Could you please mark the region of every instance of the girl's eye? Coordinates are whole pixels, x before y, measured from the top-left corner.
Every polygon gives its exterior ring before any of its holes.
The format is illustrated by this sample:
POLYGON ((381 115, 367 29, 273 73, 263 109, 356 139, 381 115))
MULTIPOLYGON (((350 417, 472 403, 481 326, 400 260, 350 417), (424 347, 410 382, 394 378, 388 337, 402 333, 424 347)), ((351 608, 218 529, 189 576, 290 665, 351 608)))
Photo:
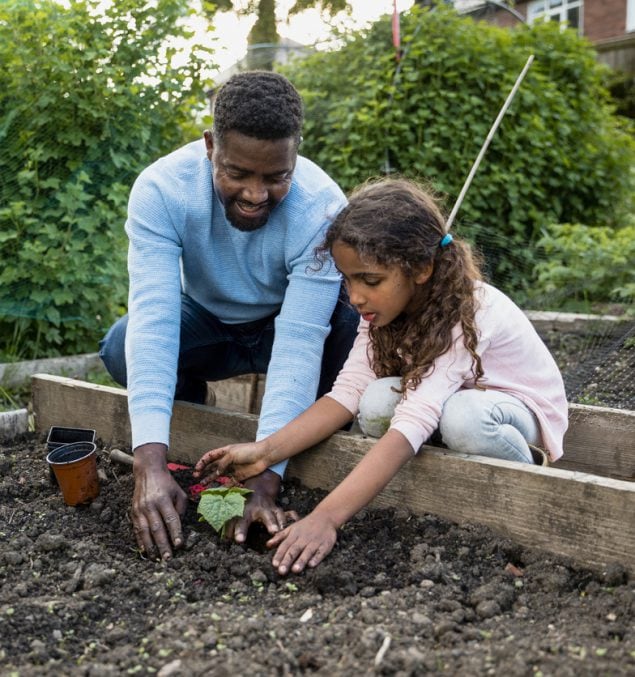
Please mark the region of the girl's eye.
POLYGON ((367 286, 372 287, 378 286, 381 282, 381 280, 379 279, 373 278, 371 279, 365 279, 364 282, 367 286))

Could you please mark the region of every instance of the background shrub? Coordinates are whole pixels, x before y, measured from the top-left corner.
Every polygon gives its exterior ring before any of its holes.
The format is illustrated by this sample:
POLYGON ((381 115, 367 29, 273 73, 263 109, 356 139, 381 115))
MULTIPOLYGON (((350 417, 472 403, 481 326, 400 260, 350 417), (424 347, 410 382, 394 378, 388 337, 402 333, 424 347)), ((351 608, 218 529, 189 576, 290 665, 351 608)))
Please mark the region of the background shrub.
POLYGON ((188 35, 178 22, 188 11, 182 0, 119 0, 100 10, 98 0, 76 0, 65 7, 52 0, 5 0, 0 6, 0 261, 0 360, 95 351, 102 332, 124 308, 127 286, 125 266, 126 244, 123 228, 129 187, 142 166, 194 136, 193 115, 204 99, 198 75, 209 51, 198 46, 181 65, 176 48, 165 45, 167 40, 188 35))
POLYGON ((403 59, 397 64, 391 44, 390 17, 351 37, 339 52, 316 54, 291 66, 287 73, 305 96, 307 120, 302 151, 321 165, 347 190, 371 176, 390 171, 431 180, 435 188, 448 196, 448 211, 458 194, 491 125, 530 53, 536 57, 480 168, 458 215, 458 230, 477 243, 487 256, 494 281, 521 300, 529 298, 538 250, 536 246, 546 224, 572 222, 615 228, 623 223, 632 206, 634 144, 627 121, 614 115, 605 86, 605 67, 598 64, 591 45, 571 31, 562 31, 552 22, 509 30, 459 16, 452 10, 440 6, 431 11, 417 8, 402 16, 403 59))
POLYGON ((538 244, 545 250, 546 258, 537 265, 537 284, 544 294, 560 299, 563 305, 587 307, 591 303, 622 303, 632 308, 635 301, 635 222, 621 228, 591 227, 580 224, 556 224, 548 227, 538 244))

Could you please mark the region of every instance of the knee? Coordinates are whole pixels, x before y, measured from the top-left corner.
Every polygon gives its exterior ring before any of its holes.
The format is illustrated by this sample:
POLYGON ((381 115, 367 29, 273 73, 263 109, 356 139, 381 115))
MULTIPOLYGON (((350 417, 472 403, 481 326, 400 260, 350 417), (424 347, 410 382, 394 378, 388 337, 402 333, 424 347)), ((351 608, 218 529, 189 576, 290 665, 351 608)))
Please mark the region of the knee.
POLYGON ((480 430, 481 416, 473 412, 471 392, 467 391, 459 391, 450 397, 444 405, 439 425, 443 442, 451 449, 462 452, 474 451, 474 445, 480 437, 480 430))
POLYGON ((117 321, 108 331, 103 339, 99 342, 99 355, 111 377, 121 385, 126 387, 125 341, 125 337, 127 324, 127 315, 117 321))
POLYGON ((360 427, 363 433, 371 437, 380 438, 388 429, 396 406, 402 398, 402 394, 392 390, 400 387, 400 377, 386 377, 372 382, 365 391, 360 401, 358 418, 360 427))

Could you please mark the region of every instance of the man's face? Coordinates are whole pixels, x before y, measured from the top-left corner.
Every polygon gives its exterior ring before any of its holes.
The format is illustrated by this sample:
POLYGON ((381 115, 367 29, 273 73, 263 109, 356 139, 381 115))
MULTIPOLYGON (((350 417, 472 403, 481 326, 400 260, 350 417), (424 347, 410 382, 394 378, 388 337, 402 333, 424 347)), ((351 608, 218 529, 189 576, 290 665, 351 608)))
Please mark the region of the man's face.
POLYGON ((274 140, 263 140, 248 136, 231 130, 215 143, 210 132, 205 132, 205 139, 208 156, 213 166, 213 176, 214 186, 219 199, 224 206, 227 218, 233 226, 242 231, 254 231, 265 225, 273 208, 285 198, 290 188, 297 157, 297 144, 295 138, 289 138, 274 140))

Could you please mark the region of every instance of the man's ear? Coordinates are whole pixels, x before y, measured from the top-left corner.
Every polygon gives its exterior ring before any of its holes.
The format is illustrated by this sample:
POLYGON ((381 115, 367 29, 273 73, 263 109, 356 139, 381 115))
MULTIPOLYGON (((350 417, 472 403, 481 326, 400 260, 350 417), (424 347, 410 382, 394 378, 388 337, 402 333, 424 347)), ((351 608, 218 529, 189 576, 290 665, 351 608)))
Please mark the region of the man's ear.
POLYGON ((416 274, 414 280, 416 284, 424 284, 428 281, 432 274, 433 270, 433 264, 434 263, 430 262, 420 270, 420 272, 416 274))
POLYGON ((203 134, 205 142, 207 153, 208 158, 211 160, 212 155, 214 147, 213 134, 211 130, 205 130, 203 134))

